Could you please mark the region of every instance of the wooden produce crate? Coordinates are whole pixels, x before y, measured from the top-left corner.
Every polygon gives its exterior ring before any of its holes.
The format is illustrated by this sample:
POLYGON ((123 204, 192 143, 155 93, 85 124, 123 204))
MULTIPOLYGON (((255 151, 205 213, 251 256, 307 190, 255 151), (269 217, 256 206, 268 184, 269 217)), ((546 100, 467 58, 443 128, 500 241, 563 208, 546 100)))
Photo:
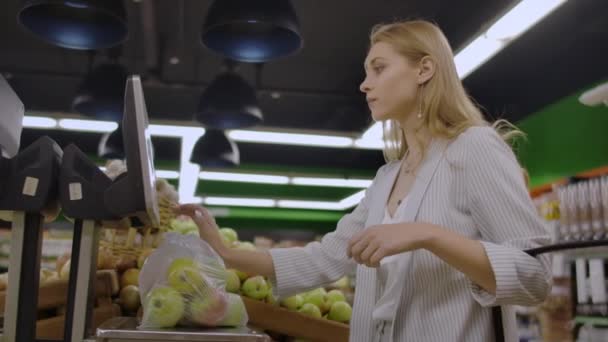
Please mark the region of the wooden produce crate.
POLYGON ((335 342, 348 341, 349 335, 349 326, 345 324, 324 319, 319 319, 308 316, 277 306, 258 301, 242 296, 249 318, 249 324, 261 329, 289 336, 307 339, 314 341, 327 341, 335 342))
MULTIPOLYGON (((56 280, 44 284, 39 288, 38 305, 39 317, 36 328, 37 332, 37 338, 52 339, 59 339, 63 338, 63 330, 65 318, 64 314, 58 314, 61 308, 67 306, 68 280, 56 280), (54 312, 50 318, 48 312, 54 312)), ((119 306, 112 303, 112 295, 117 293, 117 276, 115 271, 109 271, 106 270, 97 272, 97 279, 95 291, 96 305, 94 312, 94 328, 96 328, 102 323, 111 318, 121 316, 121 310, 119 306)), ((3 313, 5 305, 6 291, 0 292, 0 312, 3 313)))

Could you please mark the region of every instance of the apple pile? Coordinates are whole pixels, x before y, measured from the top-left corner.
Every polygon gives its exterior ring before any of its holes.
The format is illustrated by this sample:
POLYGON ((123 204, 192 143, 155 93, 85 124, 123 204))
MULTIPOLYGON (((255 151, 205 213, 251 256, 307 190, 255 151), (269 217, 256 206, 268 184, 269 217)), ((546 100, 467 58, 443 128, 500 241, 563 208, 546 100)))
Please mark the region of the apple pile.
POLYGON ((178 217, 171 219, 168 231, 177 232, 181 234, 190 235, 188 234, 199 236, 199 232, 197 226, 192 219, 186 216, 178 216, 178 217))
POLYGON ((147 293, 143 301, 143 313, 142 326, 146 328, 172 328, 179 325, 211 327, 222 326, 238 326, 246 324, 248 318, 243 302, 238 295, 224 292, 222 288, 215 288, 205 275, 206 272, 223 272, 221 276, 225 278, 223 268, 218 265, 203 265, 193 258, 183 257, 173 259, 166 272, 166 281, 156 286, 147 293))
POLYGON ((328 292, 323 288, 318 288, 303 294, 299 294, 286 298, 280 302, 281 306, 293 311, 296 311, 309 316, 317 318, 325 318, 334 321, 345 323, 349 323, 352 313, 352 309, 350 305, 346 300, 345 296, 341 290, 335 289, 328 292))
MULTIPOLYGON (((274 297, 271 284, 267 279, 259 275, 250 275, 244 272, 233 269, 228 269, 226 273, 226 291, 237 294, 274 305, 279 305, 289 310, 294 311, 317 318, 324 318, 335 321, 344 323, 348 323, 351 317, 352 309, 343 292, 338 289, 327 291, 323 288, 319 288, 305 293, 292 296, 279 301, 274 297)), ((250 250, 256 250, 256 247, 250 242, 239 241, 238 236, 235 230, 231 228, 220 228, 220 232, 224 243, 231 248, 250 250)), ((348 278, 344 277, 332 285, 335 287, 344 288, 348 286, 348 278)))

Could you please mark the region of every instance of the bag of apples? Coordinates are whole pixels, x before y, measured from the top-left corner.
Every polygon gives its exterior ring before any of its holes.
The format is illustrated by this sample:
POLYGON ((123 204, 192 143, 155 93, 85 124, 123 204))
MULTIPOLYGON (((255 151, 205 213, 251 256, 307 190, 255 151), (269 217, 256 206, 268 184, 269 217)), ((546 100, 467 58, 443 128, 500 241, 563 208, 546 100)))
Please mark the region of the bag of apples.
POLYGON ((248 321, 248 316, 243 302, 240 296, 227 292, 225 288, 227 274, 223 261, 209 245, 197 236, 174 233, 166 233, 163 243, 146 259, 139 276, 139 284, 143 313, 140 328, 145 329, 171 328, 178 325, 207 327, 228 326, 245 326, 248 321))

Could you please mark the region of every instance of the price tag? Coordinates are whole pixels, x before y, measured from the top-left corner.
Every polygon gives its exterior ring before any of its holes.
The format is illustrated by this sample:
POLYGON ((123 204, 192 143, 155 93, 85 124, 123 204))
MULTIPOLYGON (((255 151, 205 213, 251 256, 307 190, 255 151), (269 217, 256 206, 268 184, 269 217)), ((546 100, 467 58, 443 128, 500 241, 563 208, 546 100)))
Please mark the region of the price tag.
POLYGON ((37 188, 38 188, 39 180, 38 178, 30 177, 29 176, 25 178, 25 180, 22 192, 23 195, 32 196, 36 196, 37 188))
POLYGON ((83 196, 82 195, 82 187, 81 183, 76 182, 74 183, 70 183, 69 186, 69 197, 71 201, 74 201, 81 200, 83 196))

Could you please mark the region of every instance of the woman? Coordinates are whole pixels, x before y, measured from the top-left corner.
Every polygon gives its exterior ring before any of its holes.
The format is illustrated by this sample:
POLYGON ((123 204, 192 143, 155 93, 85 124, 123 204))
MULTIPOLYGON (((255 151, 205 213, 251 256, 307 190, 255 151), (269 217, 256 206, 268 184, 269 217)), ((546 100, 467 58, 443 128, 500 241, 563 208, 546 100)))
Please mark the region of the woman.
POLYGON ((356 268, 356 286, 350 341, 492 341, 494 337, 491 306, 502 305, 506 340, 517 340, 513 313, 507 305, 536 305, 544 300, 550 288, 549 262, 546 258, 533 259, 521 250, 548 243, 547 232, 528 195, 516 157, 502 138, 517 132, 501 130, 501 135, 484 120, 482 115, 467 96, 458 77, 449 43, 437 26, 424 21, 408 21, 379 26, 372 31, 370 48, 365 64, 366 77, 360 88, 366 96, 373 119, 384 122, 387 164, 380 168, 360 204, 340 220, 335 231, 324 236, 321 242, 313 242, 302 248, 273 249, 268 252, 232 250, 223 246, 213 217, 204 208, 186 204, 178 211, 191 215, 200 228, 201 236, 215 248, 229 266, 273 279, 278 296, 284 297, 330 283, 356 268))

